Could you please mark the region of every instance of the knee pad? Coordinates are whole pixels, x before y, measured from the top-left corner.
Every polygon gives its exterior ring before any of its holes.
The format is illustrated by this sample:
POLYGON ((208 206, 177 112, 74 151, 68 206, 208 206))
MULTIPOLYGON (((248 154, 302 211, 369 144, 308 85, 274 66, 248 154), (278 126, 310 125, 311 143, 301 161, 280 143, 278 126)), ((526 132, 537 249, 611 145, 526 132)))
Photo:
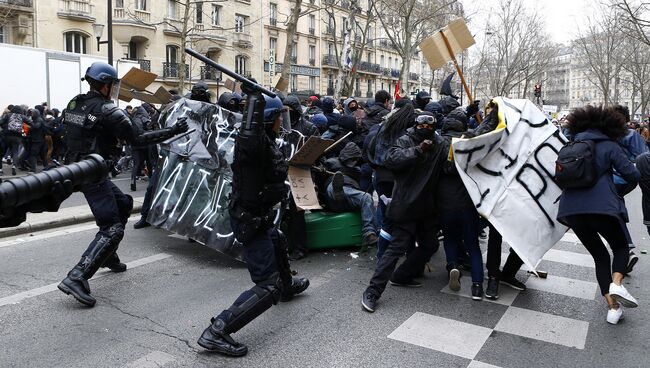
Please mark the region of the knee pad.
POLYGON ((108 236, 111 242, 115 244, 115 248, 123 238, 125 228, 123 224, 119 223, 111 226, 108 230, 108 236))

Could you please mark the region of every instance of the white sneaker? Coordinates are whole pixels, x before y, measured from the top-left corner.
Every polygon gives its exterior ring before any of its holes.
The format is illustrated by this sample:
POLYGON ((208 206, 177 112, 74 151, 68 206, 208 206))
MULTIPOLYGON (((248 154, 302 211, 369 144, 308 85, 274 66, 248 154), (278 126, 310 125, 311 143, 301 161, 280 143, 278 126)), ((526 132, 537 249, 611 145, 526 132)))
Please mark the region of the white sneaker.
POLYGON ((638 306, 638 302, 626 289, 623 285, 618 285, 611 283, 609 287, 609 293, 612 298, 620 304, 626 307, 630 308, 634 308, 638 306))
POLYGON ((623 312, 623 308, 620 304, 618 309, 614 309, 612 308, 608 309, 607 318, 607 322, 611 324, 617 324, 619 321, 624 319, 623 312))

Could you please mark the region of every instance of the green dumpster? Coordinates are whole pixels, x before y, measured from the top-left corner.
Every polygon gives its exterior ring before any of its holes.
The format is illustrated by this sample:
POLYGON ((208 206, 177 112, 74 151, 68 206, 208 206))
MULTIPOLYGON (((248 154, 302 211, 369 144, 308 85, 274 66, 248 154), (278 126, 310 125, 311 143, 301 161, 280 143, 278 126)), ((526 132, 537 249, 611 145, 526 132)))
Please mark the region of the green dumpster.
POLYGON ((359 212, 332 213, 330 212, 312 212, 305 215, 307 239, 307 247, 310 249, 321 249, 356 246, 360 246, 362 239, 362 226, 359 212))

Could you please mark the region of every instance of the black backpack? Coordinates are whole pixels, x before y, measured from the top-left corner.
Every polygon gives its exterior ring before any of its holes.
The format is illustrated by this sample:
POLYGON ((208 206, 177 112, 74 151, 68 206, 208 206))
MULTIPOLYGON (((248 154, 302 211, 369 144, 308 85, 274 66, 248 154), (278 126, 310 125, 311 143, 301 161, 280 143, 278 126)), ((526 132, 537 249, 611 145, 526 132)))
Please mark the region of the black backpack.
POLYGON ((563 189, 570 189, 589 188, 595 185, 600 176, 597 170, 596 164, 595 149, 596 143, 590 139, 585 141, 576 141, 570 142, 560 149, 556 163, 555 175, 554 178, 557 185, 563 189))

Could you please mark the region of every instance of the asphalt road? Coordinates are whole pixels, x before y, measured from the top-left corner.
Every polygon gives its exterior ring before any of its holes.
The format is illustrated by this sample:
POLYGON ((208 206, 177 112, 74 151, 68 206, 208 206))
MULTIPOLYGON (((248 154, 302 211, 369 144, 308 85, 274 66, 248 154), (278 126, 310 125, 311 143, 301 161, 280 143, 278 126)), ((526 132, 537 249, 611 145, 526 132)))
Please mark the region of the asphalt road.
MULTIPOLYGON (((0 240, 0 367, 379 367, 649 367, 647 351, 650 347, 650 323, 648 315, 650 256, 643 255, 632 276, 626 280, 628 290, 640 300, 640 308, 626 310, 626 320, 615 326, 605 323, 606 307, 596 288, 594 271, 584 248, 569 235, 550 252, 539 268, 549 272, 548 280, 529 278, 527 291, 516 293, 502 286, 500 302, 477 301, 445 291, 446 281, 442 250, 435 255, 419 289, 388 287, 374 315, 362 311, 359 300, 372 272, 375 260, 370 253, 353 258, 349 249, 316 253, 292 265, 300 274, 311 278, 311 288, 291 302, 278 304, 233 337, 249 346, 249 354, 243 358, 227 358, 205 352, 195 342, 212 317, 231 304, 241 291, 251 286, 246 267, 211 249, 157 229, 133 230, 130 222, 118 254, 132 267, 124 274, 101 273, 89 282, 98 304, 92 309, 84 308, 71 297, 56 290, 56 285, 74 264, 94 234, 92 223, 0 240)), ((628 206, 632 217, 631 230, 639 249, 648 249, 648 235, 641 223, 640 196, 637 190, 628 197, 628 206)), ((517 276, 525 281, 529 276, 522 270, 517 276)), ((464 281, 461 295, 470 285, 464 281)))

